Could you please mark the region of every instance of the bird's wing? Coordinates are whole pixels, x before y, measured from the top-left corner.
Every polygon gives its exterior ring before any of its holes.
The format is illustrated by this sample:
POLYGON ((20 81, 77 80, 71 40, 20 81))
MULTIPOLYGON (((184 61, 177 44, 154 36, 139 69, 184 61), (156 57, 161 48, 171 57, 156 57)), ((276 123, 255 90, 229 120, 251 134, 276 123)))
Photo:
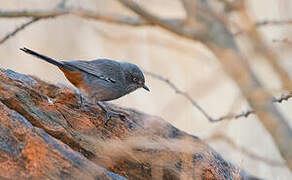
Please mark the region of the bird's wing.
POLYGON ((73 67, 78 69, 79 70, 97 77, 97 78, 110 82, 114 83, 119 82, 123 83, 124 81, 124 77, 123 72, 121 68, 120 63, 112 60, 106 59, 96 59, 98 60, 86 61, 61 61, 65 64, 73 67))

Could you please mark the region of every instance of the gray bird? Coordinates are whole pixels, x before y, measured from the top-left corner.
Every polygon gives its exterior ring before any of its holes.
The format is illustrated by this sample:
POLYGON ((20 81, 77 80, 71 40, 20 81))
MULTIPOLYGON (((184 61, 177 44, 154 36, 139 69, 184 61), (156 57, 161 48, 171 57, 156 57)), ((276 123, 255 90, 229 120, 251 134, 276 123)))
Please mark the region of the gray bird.
POLYGON ((90 102, 95 103, 106 113, 106 122, 112 117, 118 115, 122 118, 122 115, 108 111, 98 102, 101 101, 108 101, 116 99, 121 97, 132 92, 141 87, 148 91, 150 90, 145 84, 145 79, 143 74, 139 67, 134 64, 125 62, 118 62, 113 60, 107 59, 98 59, 90 61, 75 60, 73 61, 57 61, 49 57, 40 54, 32 50, 25 48, 21 48, 21 50, 28 54, 30 54, 47 62, 57 66, 63 72, 66 77, 71 83, 85 94, 87 98, 90 102))

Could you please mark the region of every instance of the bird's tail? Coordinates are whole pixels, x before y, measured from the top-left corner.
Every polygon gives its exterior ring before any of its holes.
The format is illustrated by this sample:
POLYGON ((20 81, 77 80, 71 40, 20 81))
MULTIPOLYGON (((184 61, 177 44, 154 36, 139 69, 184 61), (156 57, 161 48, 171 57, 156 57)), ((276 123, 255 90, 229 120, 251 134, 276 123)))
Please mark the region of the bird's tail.
POLYGON ((44 55, 42 55, 34 51, 24 47, 25 48, 20 48, 20 50, 24 51, 26 53, 34 56, 41 59, 46 61, 47 62, 57 66, 60 67, 70 70, 75 70, 74 68, 63 63, 55 60, 51 58, 44 55))

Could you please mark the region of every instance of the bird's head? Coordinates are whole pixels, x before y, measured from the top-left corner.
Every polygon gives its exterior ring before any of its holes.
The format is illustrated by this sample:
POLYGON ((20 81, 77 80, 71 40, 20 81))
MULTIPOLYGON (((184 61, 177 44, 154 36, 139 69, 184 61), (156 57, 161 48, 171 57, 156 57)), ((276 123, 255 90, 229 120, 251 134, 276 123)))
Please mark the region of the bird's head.
POLYGON ((129 93, 139 88, 143 88, 148 91, 150 91, 148 87, 145 84, 145 79, 143 74, 139 67, 133 64, 129 63, 121 63, 121 65, 125 74, 126 82, 127 86, 126 87, 126 91, 129 93))

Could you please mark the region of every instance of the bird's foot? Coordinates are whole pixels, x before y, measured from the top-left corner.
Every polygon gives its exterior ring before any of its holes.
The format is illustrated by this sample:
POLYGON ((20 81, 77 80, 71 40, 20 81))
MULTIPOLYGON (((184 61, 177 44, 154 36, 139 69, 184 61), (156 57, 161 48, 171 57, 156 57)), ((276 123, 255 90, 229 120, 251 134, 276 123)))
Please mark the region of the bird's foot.
POLYGON ((88 104, 82 104, 79 108, 80 111, 83 112, 90 112, 90 107, 92 107, 88 104))
POLYGON ((80 100, 79 108, 81 111, 85 111, 89 112, 89 108, 93 105, 91 104, 90 104, 87 102, 83 100, 82 96, 79 97, 81 97, 80 100))
POLYGON ((123 120, 125 119, 125 115, 123 114, 111 111, 105 109, 105 107, 98 102, 97 105, 101 108, 104 113, 106 113, 105 125, 107 125, 108 121, 112 118, 121 118, 119 119, 123 120))
POLYGON ((125 115, 123 114, 111 111, 107 111, 105 112, 106 114, 105 125, 107 125, 108 121, 112 118, 118 118, 122 120, 125 119, 125 115))
POLYGON ((77 98, 77 101, 79 105, 80 110, 81 109, 85 109, 90 106, 88 102, 86 101, 85 96, 84 98, 81 92, 77 90, 76 94, 77 98))

